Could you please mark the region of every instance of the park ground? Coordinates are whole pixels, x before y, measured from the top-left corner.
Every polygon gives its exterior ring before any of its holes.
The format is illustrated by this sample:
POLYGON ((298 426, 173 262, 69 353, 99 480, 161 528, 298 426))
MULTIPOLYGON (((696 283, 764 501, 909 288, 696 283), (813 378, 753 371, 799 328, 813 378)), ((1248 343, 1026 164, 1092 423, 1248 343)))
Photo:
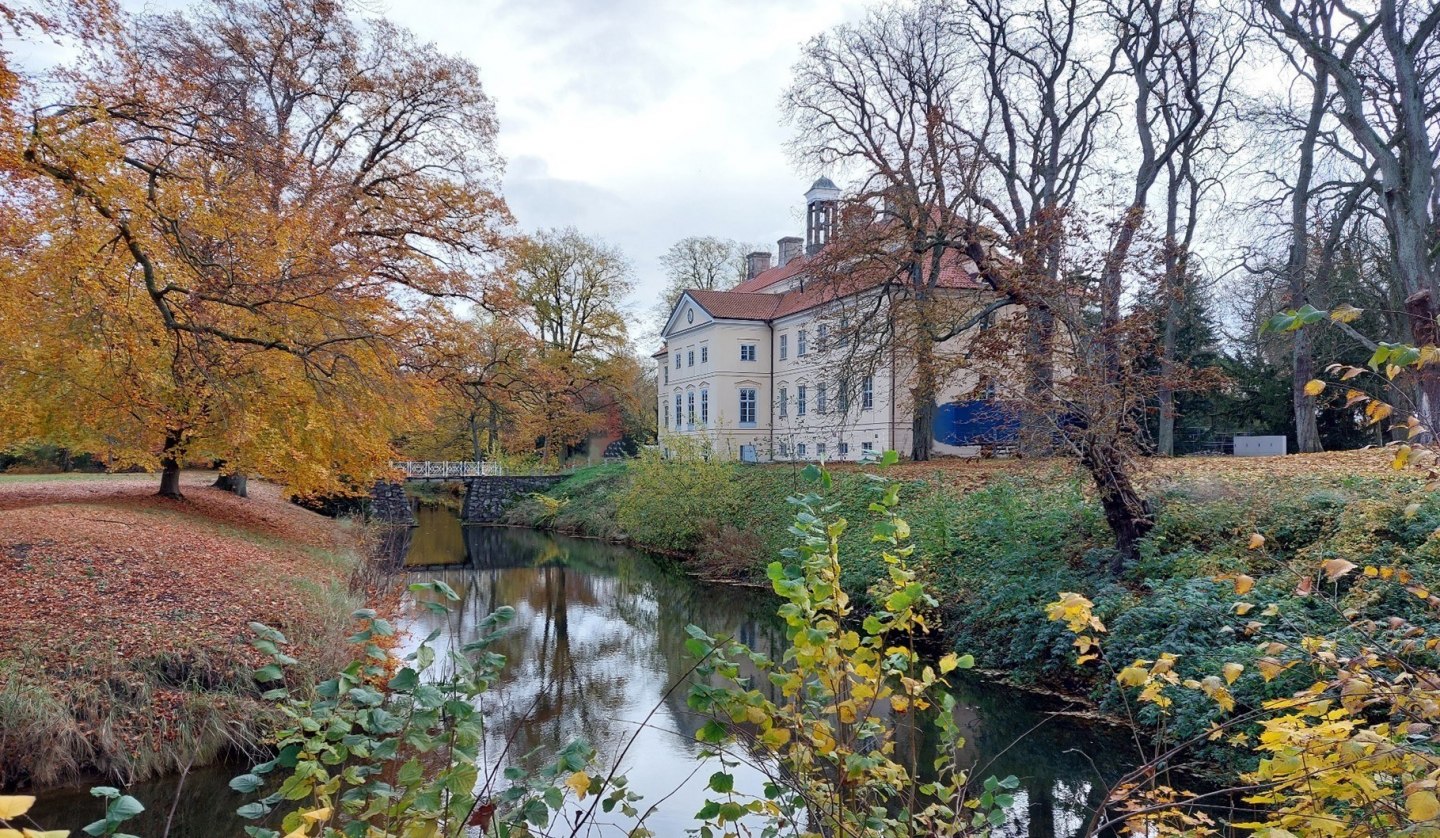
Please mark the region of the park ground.
POLYGON ((185 472, 181 502, 155 497, 158 478, 152 475, 0 476, 0 568, 5 590, 0 616, 0 787, 42 787, 91 777, 127 782, 210 761, 227 749, 247 749, 262 732, 267 707, 257 699, 250 672, 260 663, 248 624, 260 621, 280 629, 295 643, 296 678, 313 677, 344 653, 357 570, 363 563, 363 531, 287 503, 276 486, 252 481, 248 500, 210 487, 214 473, 185 472))

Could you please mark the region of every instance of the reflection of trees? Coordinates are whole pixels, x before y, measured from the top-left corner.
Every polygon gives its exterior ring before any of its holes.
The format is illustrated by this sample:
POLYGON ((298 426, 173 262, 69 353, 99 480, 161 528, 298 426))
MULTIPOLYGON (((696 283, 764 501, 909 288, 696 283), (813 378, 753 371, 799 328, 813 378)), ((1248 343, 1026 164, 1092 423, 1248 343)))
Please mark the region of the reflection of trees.
MULTIPOLYGON (((516 762, 533 751, 532 767, 547 760, 572 739, 583 738, 609 757, 635 732, 634 726, 658 701, 664 704, 652 725, 681 732, 683 739, 658 736, 632 758, 673 767, 677 777, 689 772, 696 748, 692 736, 703 721, 685 707, 686 689, 664 693, 694 665, 684 649, 687 625, 696 624, 715 636, 730 635, 769 655, 784 649, 784 629, 774 614, 775 601, 768 591, 704 585, 667 570, 640 553, 605 543, 561 538, 529 530, 493 527, 466 527, 464 540, 469 559, 465 566, 423 571, 422 578, 443 578, 463 599, 446 618, 415 608, 411 634, 420 637, 437 628, 455 647, 475 637, 481 622, 501 604, 517 609, 511 633, 494 647, 510 661, 501 684, 485 698, 490 760, 499 761, 507 739, 514 738, 504 762, 516 762)), ((1136 762, 1125 737, 1067 718, 1055 718, 1024 738, 1050 708, 1021 694, 978 683, 959 685, 957 717, 968 743, 961 759, 982 777, 1016 775, 1023 784, 1009 822, 998 834, 1020 838, 1054 838, 1072 835, 1098 803, 1104 785, 1136 762)), ((931 764, 934 743, 911 729, 916 720, 895 718, 903 753, 915 748, 920 765, 931 764)), ((774 690, 767 677, 751 672, 754 687, 774 690)))

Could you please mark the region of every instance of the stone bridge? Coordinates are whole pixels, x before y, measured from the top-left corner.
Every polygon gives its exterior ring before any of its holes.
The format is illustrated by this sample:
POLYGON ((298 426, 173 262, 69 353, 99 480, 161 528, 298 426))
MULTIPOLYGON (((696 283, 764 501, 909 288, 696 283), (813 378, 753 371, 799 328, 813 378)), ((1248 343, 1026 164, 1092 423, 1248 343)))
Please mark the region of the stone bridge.
MULTIPOLYGON (((565 479, 569 475, 494 475, 445 478, 431 472, 410 479, 452 479, 467 484, 461 516, 463 522, 467 524, 495 523, 500 520, 506 506, 517 496, 534 492, 544 492, 565 479)), ((412 499, 405 494, 402 484, 398 482, 380 481, 373 487, 371 499, 371 518, 386 523, 412 526, 416 523, 412 499)))

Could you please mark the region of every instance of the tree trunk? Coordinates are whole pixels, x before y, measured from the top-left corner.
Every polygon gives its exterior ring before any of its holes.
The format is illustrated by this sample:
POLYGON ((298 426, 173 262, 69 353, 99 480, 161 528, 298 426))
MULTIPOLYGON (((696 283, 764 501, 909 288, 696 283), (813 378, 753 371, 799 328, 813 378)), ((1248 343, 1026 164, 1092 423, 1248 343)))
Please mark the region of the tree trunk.
MULTIPOLYGON (((1308 260, 1310 248, 1308 210, 1314 166, 1315 148, 1327 109, 1329 78, 1317 61, 1313 66, 1316 73, 1309 116, 1299 151, 1300 155, 1295 184, 1291 197, 1291 239, 1286 271, 1291 307, 1297 309, 1308 302, 1308 260)), ((1306 328, 1293 332, 1292 359, 1292 401, 1298 453, 1313 453, 1323 451, 1318 432, 1315 398, 1304 393, 1304 387, 1314 376, 1313 342, 1306 328)))
MULTIPOLYGON (((1405 301, 1405 308, 1415 346, 1432 346, 1440 344, 1440 331, 1437 327, 1436 313, 1432 296, 1427 289, 1409 296, 1405 301)), ((1426 364, 1417 371, 1420 399, 1416 412, 1433 438, 1436 432, 1437 411, 1440 407, 1440 365, 1426 364)))
POLYGON ((1082 445, 1081 462, 1090 473, 1096 486, 1106 521, 1116 539, 1116 552, 1110 568, 1112 576, 1118 577, 1139 559, 1139 543, 1154 526, 1152 511, 1147 501, 1140 495, 1131 478, 1127 461, 1118 449, 1111 443, 1088 439, 1082 445))
POLYGON ((1298 453, 1315 453, 1323 450, 1319 435, 1316 408, 1316 399, 1305 392, 1304 387, 1314 376, 1314 363, 1311 333, 1305 329, 1298 329, 1293 333, 1292 358, 1293 367, 1292 382, 1292 397, 1298 453))
POLYGON ((1053 311, 1035 304, 1026 308, 1026 363, 1025 400, 1027 415, 1022 418, 1022 448, 1026 453, 1039 455, 1049 452, 1053 447, 1053 431, 1051 424, 1054 397, 1054 350, 1055 323, 1053 311))
POLYGON ((474 461, 478 462, 482 460, 482 451, 480 437, 479 417, 477 413, 473 411, 469 415, 469 425, 472 447, 472 457, 474 461))
POLYGON ((180 488, 180 473, 179 450, 183 438, 179 431, 167 430, 161 459, 162 471, 160 488, 157 494, 162 497, 174 499, 182 499, 180 488))
POLYGON ((917 341, 916 354, 915 385, 912 389, 912 445, 911 460, 921 462, 930 460, 933 452, 936 408, 936 394, 938 387, 933 345, 928 338, 928 334, 922 332, 917 341))
POLYGON ((241 473, 222 474, 217 477, 213 487, 230 492, 242 498, 248 497, 248 480, 246 475, 241 473))

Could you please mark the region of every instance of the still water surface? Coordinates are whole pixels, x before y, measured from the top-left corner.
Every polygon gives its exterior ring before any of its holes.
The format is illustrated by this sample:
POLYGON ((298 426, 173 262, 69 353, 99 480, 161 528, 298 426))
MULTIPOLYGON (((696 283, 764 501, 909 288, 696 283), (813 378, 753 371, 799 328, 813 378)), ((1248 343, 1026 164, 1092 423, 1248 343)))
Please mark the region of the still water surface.
MULTIPOLYGON (((628 744, 620 769, 647 798, 642 808, 663 799, 647 823, 660 836, 682 836, 702 802, 704 781, 719 766, 698 763, 693 734, 704 721, 686 709, 684 688, 672 689, 694 662, 684 651, 685 627, 695 623, 714 635, 731 634, 761 651, 774 652, 784 641, 769 591, 698 583, 636 550, 522 529, 462 526, 452 513, 422 508, 406 554, 404 572, 414 581, 444 579, 462 598, 448 616, 435 615, 407 598, 403 621, 413 643, 438 628, 438 647, 472 640, 485 616, 504 604, 517 609, 512 631, 496 648, 510 660, 502 684, 485 698, 490 764, 537 766, 577 737, 593 744, 608 767, 628 744)), ((959 719, 967 741, 965 759, 986 774, 1018 776, 1023 784, 1004 836, 1045 838, 1071 836, 1098 801, 1103 785, 1132 763, 1133 745, 1120 733, 1051 714, 1058 707, 1014 691, 977 682, 961 685, 959 719)), ((243 801, 226 787, 234 767, 217 767, 193 772, 186 779, 170 834, 178 838, 243 835, 232 810, 243 801)), ((52 827, 77 829, 99 815, 100 803, 81 791, 47 795, 36 814, 52 827)), ((130 789, 151 808, 133 830, 141 836, 161 835, 177 790, 174 777, 130 789)), ((759 789, 759 771, 743 768, 736 772, 738 788, 759 789)))

